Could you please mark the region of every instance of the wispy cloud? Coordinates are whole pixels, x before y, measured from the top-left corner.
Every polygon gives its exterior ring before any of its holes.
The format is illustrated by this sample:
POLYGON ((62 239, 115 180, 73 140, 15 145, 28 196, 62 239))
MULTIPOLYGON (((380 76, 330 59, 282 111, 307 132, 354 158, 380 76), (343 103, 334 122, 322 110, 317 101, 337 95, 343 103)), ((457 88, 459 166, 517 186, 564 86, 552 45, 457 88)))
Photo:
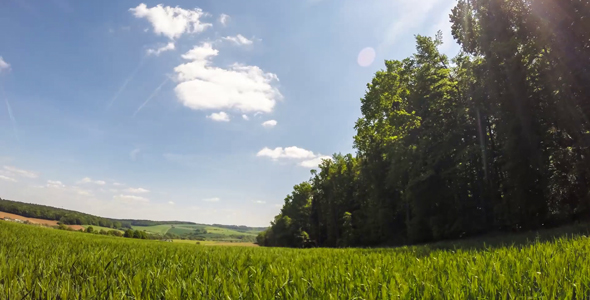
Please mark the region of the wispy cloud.
POLYGON ((220 198, 216 197, 212 198, 203 199, 203 201, 208 202, 219 202, 220 200, 220 198))
POLYGON ((237 45, 249 45, 253 44, 253 41, 245 37, 240 34, 239 34, 235 36, 229 36, 221 38, 228 41, 229 41, 237 45))
POLYGON ((223 26, 227 26, 227 24, 228 24, 230 20, 230 16, 226 14, 223 14, 223 13, 219 16, 218 20, 223 26))
POLYGON ((60 181, 48 180, 47 183, 47 187, 52 188, 65 188, 65 185, 60 181))
POLYGON ((132 150, 129 155, 130 155, 130 159, 133 161, 136 161, 137 157, 137 156, 140 152, 141 150, 139 148, 135 148, 137 149, 132 150))
POLYGON ((38 177, 39 174, 37 172, 29 171, 21 169, 16 168, 11 166, 4 166, 4 170, 5 170, 14 175, 16 175, 22 177, 29 178, 33 179, 38 177))
POLYGON ((170 79, 171 78, 167 77, 150 95, 138 108, 133 115, 133 118, 150 100, 158 94, 161 89, 170 79))
POLYGON ((108 110, 111 107, 121 94, 126 88, 128 84, 132 81, 142 66, 145 60, 146 59, 142 58, 139 63, 135 70, 127 77, 119 89, 113 97, 107 107, 108 110))
POLYGON ((145 203, 149 202, 149 199, 140 196, 130 195, 121 194, 113 197, 114 200, 117 200, 130 203, 145 203))
POLYGON ((0 56, 0 73, 7 72, 11 70, 11 65, 4 60, 2 56, 0 56))
POLYGON ((247 115, 243 114, 242 117, 244 120, 248 121, 249 119, 249 117, 247 115))
POLYGON ((94 180, 88 177, 85 177, 77 182, 77 184, 88 184, 105 185, 106 183, 107 182, 100 180, 94 180))
POLYGON ((164 46, 161 47, 156 49, 149 49, 146 51, 147 55, 153 55, 158 56, 162 53, 168 51, 174 50, 175 49, 175 45, 174 42, 170 42, 164 46))
POLYGON ((129 188, 125 190, 126 192, 138 194, 143 193, 149 193, 150 191, 146 189, 142 188, 129 188))
POLYGON ((2 180, 12 182, 17 182, 17 180, 13 178, 8 176, 0 175, 0 180, 2 180))
POLYGON ((4 90, 3 84, 0 80, 0 89, 2 93, 9 116, 10 119, 12 124, 14 134, 16 139, 19 140, 17 123, 16 118, 15 118, 9 101, 4 90))
POLYGON ((258 201, 254 201, 254 203, 259 204, 266 204, 266 201, 256 200, 258 201))

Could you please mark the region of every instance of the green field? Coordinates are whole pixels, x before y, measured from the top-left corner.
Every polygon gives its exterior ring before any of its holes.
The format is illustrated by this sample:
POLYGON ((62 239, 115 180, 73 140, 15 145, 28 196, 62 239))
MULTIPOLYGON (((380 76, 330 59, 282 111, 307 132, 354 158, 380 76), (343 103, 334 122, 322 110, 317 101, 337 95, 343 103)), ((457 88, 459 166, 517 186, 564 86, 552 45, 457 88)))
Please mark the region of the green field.
POLYGON ((101 229, 106 231, 115 230, 120 232, 124 232, 123 231, 116 229, 105 227, 98 226, 94 225, 82 225, 82 228, 83 226, 86 230, 89 227, 94 227, 92 228, 96 231, 100 231, 101 229))
POLYGON ((503 247, 480 250, 435 250, 426 246, 389 249, 296 249, 248 247, 209 247, 200 245, 129 239, 56 230, 0 221, 0 298, 7 299, 271 299, 532 299, 560 299, 587 298, 590 294, 590 240, 584 236, 561 238, 548 242, 537 242, 519 247, 503 247))
POLYGON ((171 233, 180 236, 180 237, 189 235, 197 229, 203 229, 207 230, 207 234, 199 234, 198 236, 203 239, 209 241, 223 241, 230 242, 228 241, 238 242, 242 240, 236 237, 239 236, 243 236, 246 241, 253 242, 259 232, 255 230, 242 231, 200 224, 176 224, 172 225, 139 226, 133 226, 133 230, 138 230, 145 231, 150 234, 164 235, 167 233, 171 233))
POLYGON ((153 226, 133 226, 131 227, 135 230, 146 231, 147 233, 154 234, 158 234, 163 235, 167 233, 167 232, 171 227, 171 225, 155 225, 153 226))

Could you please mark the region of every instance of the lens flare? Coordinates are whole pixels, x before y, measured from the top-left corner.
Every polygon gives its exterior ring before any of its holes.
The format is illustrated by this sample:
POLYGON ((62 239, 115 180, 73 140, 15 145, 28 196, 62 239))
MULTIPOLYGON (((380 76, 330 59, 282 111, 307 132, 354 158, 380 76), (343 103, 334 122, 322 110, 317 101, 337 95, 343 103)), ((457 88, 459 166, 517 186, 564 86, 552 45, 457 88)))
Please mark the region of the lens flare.
POLYGON ((374 49, 371 47, 366 47, 359 52, 357 60, 358 64, 362 67, 366 67, 370 66, 373 62, 375 58, 376 54, 374 49))

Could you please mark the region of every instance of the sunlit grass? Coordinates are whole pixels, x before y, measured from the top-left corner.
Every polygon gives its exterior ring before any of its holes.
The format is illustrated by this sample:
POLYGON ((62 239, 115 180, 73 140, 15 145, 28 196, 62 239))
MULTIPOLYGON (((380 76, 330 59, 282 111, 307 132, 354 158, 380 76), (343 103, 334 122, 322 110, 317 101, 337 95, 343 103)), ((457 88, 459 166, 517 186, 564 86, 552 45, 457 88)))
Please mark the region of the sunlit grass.
POLYGON ((39 228, 20 224, 0 222, 0 298, 11 299, 269 299, 529 299, 586 299, 590 294, 590 241, 585 237, 559 238, 553 241, 523 246, 477 250, 430 250, 425 247, 407 247, 392 249, 300 249, 225 247, 210 247, 188 244, 129 239, 39 228))

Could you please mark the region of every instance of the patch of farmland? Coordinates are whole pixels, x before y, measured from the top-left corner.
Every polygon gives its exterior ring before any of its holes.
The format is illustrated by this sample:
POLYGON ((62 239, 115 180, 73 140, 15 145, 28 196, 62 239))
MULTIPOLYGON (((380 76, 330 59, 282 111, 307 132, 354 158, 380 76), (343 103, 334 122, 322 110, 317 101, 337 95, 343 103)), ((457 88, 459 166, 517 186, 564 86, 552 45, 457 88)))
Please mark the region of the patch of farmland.
POLYGON ((146 231, 147 233, 165 235, 171 227, 173 225, 169 225, 167 224, 165 225, 143 226, 133 226, 131 227, 135 230, 146 231))
MULTIPOLYGON (((58 221, 42 219, 32 218, 30 218, 14 214, 3 212, 0 211, 0 219, 9 218, 15 220, 29 221, 30 223, 48 226, 56 226, 58 225, 58 221)), ((85 229, 80 225, 67 225, 70 229, 76 230, 85 229)))

